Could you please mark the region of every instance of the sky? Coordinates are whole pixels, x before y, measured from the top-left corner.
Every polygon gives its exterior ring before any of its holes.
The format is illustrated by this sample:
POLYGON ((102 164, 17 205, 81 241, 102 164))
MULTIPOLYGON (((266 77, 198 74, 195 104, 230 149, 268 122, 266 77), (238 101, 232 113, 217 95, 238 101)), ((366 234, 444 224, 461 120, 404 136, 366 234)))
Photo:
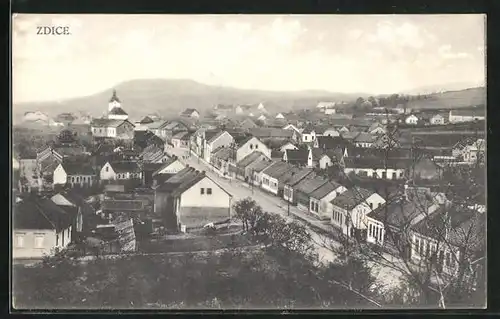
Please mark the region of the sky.
POLYGON ((307 90, 325 90, 333 92, 382 94, 399 92, 425 86, 461 82, 485 83, 485 15, 73 15, 46 15, 14 14, 12 21, 12 48, 13 102, 58 100, 97 93, 124 81, 143 78, 190 79, 206 84, 240 88, 284 91, 307 90), (37 26, 68 26, 70 35, 37 35, 37 26))

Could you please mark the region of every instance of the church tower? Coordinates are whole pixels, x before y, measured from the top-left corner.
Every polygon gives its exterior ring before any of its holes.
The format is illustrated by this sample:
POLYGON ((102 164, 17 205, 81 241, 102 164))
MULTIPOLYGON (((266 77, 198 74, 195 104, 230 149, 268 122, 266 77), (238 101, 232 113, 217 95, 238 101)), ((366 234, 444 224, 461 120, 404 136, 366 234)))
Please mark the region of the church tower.
POLYGON ((117 98, 116 90, 113 90, 113 94, 110 100, 109 101, 108 108, 108 112, 109 112, 115 107, 121 108, 121 103, 118 97, 117 98))

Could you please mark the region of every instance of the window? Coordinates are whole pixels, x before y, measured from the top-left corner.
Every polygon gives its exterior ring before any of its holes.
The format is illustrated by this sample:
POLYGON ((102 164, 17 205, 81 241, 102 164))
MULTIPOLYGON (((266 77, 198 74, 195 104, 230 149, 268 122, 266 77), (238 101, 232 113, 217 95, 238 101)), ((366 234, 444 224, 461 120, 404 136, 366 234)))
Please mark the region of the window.
POLYGON ((372 224, 369 224, 369 232, 368 232, 370 237, 372 237, 372 224))
POLYGON ((207 188, 207 195, 211 195, 212 193, 212 188, 207 188))
POLYGON ((44 238, 44 236, 42 235, 36 235, 35 240, 35 248, 43 248, 44 238))
POLYGON ((20 248, 24 247, 24 234, 16 234, 16 247, 20 248))
POLYGON ((62 246, 64 246, 64 239, 65 235, 64 237, 65 233, 65 232, 63 229, 62 236, 62 246))
POLYGON ((255 148, 258 149, 258 144, 257 145, 256 143, 255 148))
POLYGON ((105 171, 108 172, 109 171, 109 167, 107 166, 106 165, 105 171))
POLYGON ((253 149, 253 146, 254 145, 250 144, 250 149, 253 149))
POLYGON ((202 196, 205 192, 205 189, 204 188, 200 188, 200 193, 202 196))
POLYGON ((80 177, 76 177, 76 182, 80 182, 80 177))
POLYGON ((71 182, 74 183, 75 181, 75 177, 71 177, 71 182))

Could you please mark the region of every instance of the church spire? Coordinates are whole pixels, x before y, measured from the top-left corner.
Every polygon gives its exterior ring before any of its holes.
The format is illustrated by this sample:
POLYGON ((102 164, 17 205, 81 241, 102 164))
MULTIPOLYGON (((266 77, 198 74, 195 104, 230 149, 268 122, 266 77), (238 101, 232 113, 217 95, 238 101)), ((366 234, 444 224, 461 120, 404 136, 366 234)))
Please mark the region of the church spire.
POLYGON ((117 96, 116 91, 116 89, 113 89, 113 94, 109 102, 113 102, 115 101, 119 103, 120 103, 120 101, 117 96))

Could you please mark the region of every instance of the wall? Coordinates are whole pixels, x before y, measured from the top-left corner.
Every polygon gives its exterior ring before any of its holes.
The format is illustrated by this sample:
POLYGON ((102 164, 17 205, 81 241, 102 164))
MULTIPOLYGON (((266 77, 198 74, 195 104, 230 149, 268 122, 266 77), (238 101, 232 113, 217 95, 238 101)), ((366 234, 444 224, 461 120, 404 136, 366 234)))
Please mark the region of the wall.
POLYGON ((236 161, 238 162, 250 154, 257 150, 261 152, 269 158, 271 158, 271 150, 257 138, 254 137, 248 141, 243 145, 239 148, 237 149, 236 154, 236 161))
POLYGON ((328 129, 330 130, 326 130, 323 134, 323 136, 331 136, 333 137, 340 136, 340 134, 337 130, 333 129, 328 129))
POLYGON ((367 223, 368 227, 367 236, 367 242, 380 245, 383 245, 385 236, 385 232, 384 225, 383 223, 368 217, 367 218, 367 223), (370 231, 371 228, 371 233, 370 231))
POLYGON ((436 251, 439 245, 439 250, 442 251, 444 259, 442 265, 443 265, 443 272, 450 274, 455 274, 458 270, 458 262, 461 258, 459 250, 454 247, 451 247, 443 242, 439 242, 431 238, 422 235, 417 233, 412 233, 412 241, 411 258, 417 263, 431 258, 427 255, 427 244, 429 244, 429 251, 436 251), (447 259, 447 255, 449 255, 449 263, 444 261, 447 259))
POLYGON ((83 185, 89 186, 93 185, 96 181, 96 176, 92 175, 72 175, 70 176, 69 177, 69 181, 68 181, 72 186, 76 185, 85 186, 83 185))
POLYGON ((114 171, 109 163, 106 163, 102 168, 100 172, 100 180, 111 180, 116 179, 116 175, 114 171), (108 171, 105 170, 108 169, 108 171))
POLYGON ((221 207, 230 208, 230 196, 209 178, 206 177, 194 185, 189 189, 182 193, 180 203, 181 207, 221 207), (210 195, 207 194, 207 188, 212 188, 212 194, 210 195), (204 188, 204 194, 202 195, 200 191, 201 188, 204 188))
POLYGON ((58 165, 53 174, 53 184, 56 185, 65 185, 67 181, 67 175, 65 171, 62 166, 63 165, 58 165))
POLYGON ((322 169, 324 169, 332 165, 332 162, 329 156, 322 156, 320 160, 319 161, 319 167, 322 169))
POLYGON ((63 231, 56 235, 56 230, 27 230, 19 229, 13 230, 12 239, 13 248, 12 253, 13 258, 40 258, 46 255, 50 255, 55 247, 57 247, 61 249, 67 247, 71 240, 71 226, 64 230, 64 246, 62 242, 63 231), (43 236, 43 241, 42 248, 35 248, 35 238, 38 236, 43 236), (23 247, 18 247, 17 235, 23 235, 23 247), (56 239, 57 235, 59 239, 56 239), (56 241, 58 242, 56 246, 56 241))
POLYGON ((272 193, 276 195, 278 194, 278 180, 275 178, 273 178, 266 174, 262 174, 262 186, 261 184, 262 189, 263 189, 272 193), (264 182, 266 181, 267 178, 268 183, 264 182))
POLYGON ((126 139, 133 139, 134 135, 134 126, 130 123, 128 121, 124 121, 123 123, 119 125, 116 129, 116 137, 126 139))
POLYGON ((224 133, 211 143, 207 143, 207 151, 208 151, 205 157, 206 162, 210 162, 210 160, 211 152, 222 146, 230 146, 233 142, 233 138, 229 133, 225 132, 224 133))

